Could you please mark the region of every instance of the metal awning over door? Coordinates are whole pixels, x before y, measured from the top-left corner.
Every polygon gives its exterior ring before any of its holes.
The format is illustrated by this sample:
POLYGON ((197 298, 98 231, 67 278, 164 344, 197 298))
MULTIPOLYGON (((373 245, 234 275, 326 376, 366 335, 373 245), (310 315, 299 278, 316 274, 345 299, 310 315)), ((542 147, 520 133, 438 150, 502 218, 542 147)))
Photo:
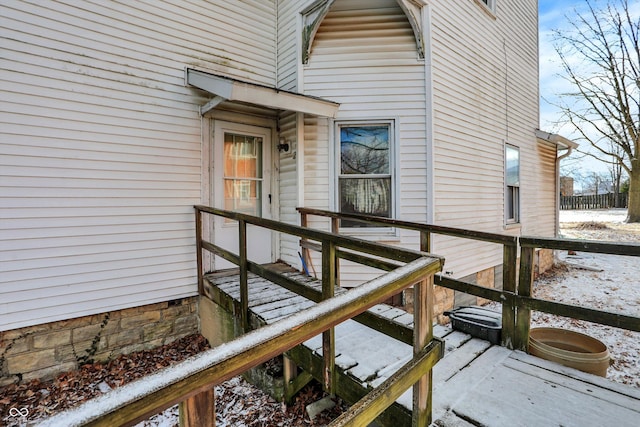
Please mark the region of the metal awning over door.
POLYGON ((335 117, 340 104, 332 101, 288 91, 284 91, 276 88, 242 81, 190 68, 186 68, 186 84, 208 92, 215 96, 211 101, 201 107, 201 114, 204 114, 224 101, 232 101, 250 104, 278 110, 295 111, 322 117, 335 117))

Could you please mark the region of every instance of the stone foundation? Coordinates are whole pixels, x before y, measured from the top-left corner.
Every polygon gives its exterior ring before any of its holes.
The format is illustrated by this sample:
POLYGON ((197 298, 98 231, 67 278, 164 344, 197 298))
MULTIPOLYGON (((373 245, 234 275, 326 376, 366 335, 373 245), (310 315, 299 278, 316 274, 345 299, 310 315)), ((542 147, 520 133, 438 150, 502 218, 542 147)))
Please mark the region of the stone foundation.
POLYGON ((553 267, 555 263, 555 257, 554 250, 548 249, 540 249, 536 251, 534 261, 535 262, 534 273, 536 277, 540 274, 545 272, 553 267))
POLYGON ((163 345, 185 336, 199 332, 198 297, 182 299, 44 324, 8 331, 0 332, 0 386, 36 378, 46 380, 60 373, 75 369, 82 364, 108 360, 123 354, 149 349, 163 345))

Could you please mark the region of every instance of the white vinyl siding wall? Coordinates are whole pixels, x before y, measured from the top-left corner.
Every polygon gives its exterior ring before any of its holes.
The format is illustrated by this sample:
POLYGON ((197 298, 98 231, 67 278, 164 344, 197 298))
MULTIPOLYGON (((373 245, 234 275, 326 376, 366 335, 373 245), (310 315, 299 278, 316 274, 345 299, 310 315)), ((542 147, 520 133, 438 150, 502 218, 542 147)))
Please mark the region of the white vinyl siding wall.
MULTIPOLYGON (((279 157, 278 178, 278 182, 279 220, 288 223, 296 225, 300 225, 299 215, 296 209, 298 205, 299 177, 297 171, 297 151, 294 158, 294 151, 298 149, 297 132, 297 121, 298 113, 292 112, 288 112, 280 116, 278 126, 280 130, 279 136, 287 141, 290 145, 289 152, 275 154, 279 157)), ((300 262, 298 254, 300 250, 299 241, 297 237, 285 234, 280 234, 280 258, 291 265, 299 265, 300 262)))
POLYGON ((522 235, 554 237, 556 233, 557 199, 556 176, 556 165, 557 147, 552 144, 539 142, 534 147, 535 151, 528 152, 531 157, 523 159, 530 167, 526 169, 526 175, 521 177, 527 184, 526 188, 521 188, 521 198, 528 201, 521 212, 522 228, 522 235))
POLYGON ((0 38, 3 52, 0 67, 0 331, 177 298, 196 294, 196 283, 193 205, 201 201, 201 119, 197 108, 207 100, 205 94, 184 86, 184 66, 203 67, 229 76, 271 85, 275 83, 275 7, 273 1, 254 1, 237 8, 234 1, 189 2, 175 1, 142 2, 4 2, 0 8, 0 38))
MULTIPOLYGON (((425 221, 427 216, 426 147, 425 77, 424 62, 418 59, 414 34, 407 18, 395 0, 364 1, 360 0, 342 0, 336 2, 321 24, 314 40, 308 65, 304 67, 304 93, 330 99, 341 104, 336 120, 395 120, 397 150, 393 155, 398 157, 394 167, 397 217, 407 220, 425 221)), ((325 119, 305 118, 305 206, 336 210, 334 194, 330 189, 335 185, 335 159, 331 158, 335 153, 329 144, 334 143, 334 126, 325 119)), ((341 265, 342 285, 361 283, 367 276, 360 267, 341 265)), ((402 233, 398 236, 391 236, 390 242, 408 247, 418 247, 417 233, 402 233)), ((328 221, 318 221, 316 225, 328 226, 328 221)))
MULTIPOLYGON (((434 219, 436 224, 498 233, 519 234, 532 219, 531 212, 538 201, 530 197, 539 162, 535 135, 538 119, 537 30, 537 10, 535 1, 496 2, 495 17, 490 16, 478 4, 451 0, 430 3, 432 28, 435 174, 435 206, 434 219), (505 229, 504 212, 504 143, 512 144, 520 149, 521 163, 521 227, 505 229)), ((499 245, 487 245, 456 239, 436 238, 432 250, 447 259, 445 269, 456 277, 463 277, 502 262, 502 250, 499 245)))

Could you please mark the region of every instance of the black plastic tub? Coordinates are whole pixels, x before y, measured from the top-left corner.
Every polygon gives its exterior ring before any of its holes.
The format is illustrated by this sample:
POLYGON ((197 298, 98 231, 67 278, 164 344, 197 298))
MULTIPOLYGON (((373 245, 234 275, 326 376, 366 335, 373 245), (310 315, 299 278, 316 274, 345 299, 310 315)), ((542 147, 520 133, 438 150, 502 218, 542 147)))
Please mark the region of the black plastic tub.
POLYGON ((502 314, 488 309, 477 306, 469 306, 465 307, 460 307, 450 311, 443 313, 450 318, 453 329, 461 331, 471 335, 471 336, 486 340, 494 344, 499 344, 501 339, 502 319, 502 314))

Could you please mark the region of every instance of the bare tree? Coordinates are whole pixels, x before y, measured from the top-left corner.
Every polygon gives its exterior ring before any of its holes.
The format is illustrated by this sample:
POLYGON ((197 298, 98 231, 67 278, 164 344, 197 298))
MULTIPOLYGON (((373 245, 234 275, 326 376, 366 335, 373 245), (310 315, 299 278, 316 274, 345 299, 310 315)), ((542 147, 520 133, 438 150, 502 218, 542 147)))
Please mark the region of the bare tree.
POLYGON ((622 157, 623 155, 621 147, 613 144, 609 144, 611 145, 610 149, 618 155, 615 159, 614 157, 612 164, 608 168, 609 175, 612 185, 612 191, 614 195, 614 205, 613 207, 617 208, 621 207, 620 202, 621 182, 623 177, 624 172, 623 167, 621 163, 618 159, 622 157))
POLYGON ((626 172, 630 180, 628 222, 640 222, 640 18, 637 5, 626 0, 610 0, 606 1, 587 0, 584 14, 578 11, 567 17, 569 21, 568 28, 555 31, 556 51, 560 57, 565 76, 576 90, 561 95, 561 108, 566 121, 576 129, 580 140, 587 141, 594 150, 584 153, 607 163, 621 166, 626 172), (595 5, 603 5, 600 9, 595 5))

